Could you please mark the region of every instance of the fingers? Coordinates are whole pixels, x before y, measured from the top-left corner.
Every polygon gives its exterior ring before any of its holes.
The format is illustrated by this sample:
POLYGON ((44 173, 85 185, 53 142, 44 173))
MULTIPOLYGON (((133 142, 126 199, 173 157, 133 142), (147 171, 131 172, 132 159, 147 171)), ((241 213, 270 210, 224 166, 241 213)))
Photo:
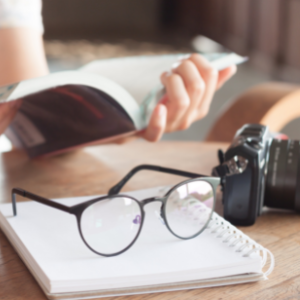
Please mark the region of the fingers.
POLYGON ((151 118, 147 128, 139 132, 132 136, 117 139, 113 141, 114 143, 119 144, 123 144, 131 141, 137 139, 135 138, 141 137, 151 142, 155 142, 159 140, 164 132, 165 131, 167 115, 167 110, 164 104, 158 104, 154 110, 151 116, 151 118))
POLYGON ((151 117, 150 121, 146 129, 138 133, 138 136, 142 137, 147 140, 153 142, 157 141, 160 139, 164 132, 166 127, 167 119, 167 109, 165 105, 163 104, 158 104, 154 110, 151 117))
POLYGON ((184 60, 173 72, 179 75, 182 79, 187 93, 189 97, 189 106, 184 113, 183 117, 181 119, 178 129, 183 130, 188 128, 197 117, 196 116, 198 108, 201 104, 201 99, 203 98, 206 88, 206 84, 196 66, 192 61, 188 60, 184 60))
POLYGON ((180 75, 172 73, 164 73, 161 78, 162 82, 165 86, 167 93, 167 98, 164 99, 163 102, 165 104, 167 111, 167 117, 166 132, 168 132, 180 129, 182 119, 190 105, 190 99, 183 80, 180 75))
POLYGON ((192 54, 189 59, 190 61, 194 63, 205 84, 205 90, 201 99, 199 102, 197 109, 197 119, 200 119, 206 116, 209 110, 210 105, 217 87, 218 79, 219 74, 217 70, 211 66, 211 65, 204 57, 197 54, 192 54))
POLYGON ((219 71, 218 83, 217 84, 217 89, 221 88, 226 81, 230 78, 237 72, 237 68, 236 65, 234 65, 232 66, 227 68, 223 70, 219 71))
POLYGON ((177 130, 183 130, 188 128, 193 122, 206 116, 208 112, 215 91, 223 85, 236 71, 236 67, 233 66, 219 72, 211 66, 211 65, 205 58, 198 54, 192 54, 179 62, 172 70, 172 72, 166 72, 161 75, 161 81, 165 87, 167 92, 154 111, 149 124, 146 129, 139 133, 139 135, 150 141, 157 141, 162 136, 163 132, 171 132, 177 130))

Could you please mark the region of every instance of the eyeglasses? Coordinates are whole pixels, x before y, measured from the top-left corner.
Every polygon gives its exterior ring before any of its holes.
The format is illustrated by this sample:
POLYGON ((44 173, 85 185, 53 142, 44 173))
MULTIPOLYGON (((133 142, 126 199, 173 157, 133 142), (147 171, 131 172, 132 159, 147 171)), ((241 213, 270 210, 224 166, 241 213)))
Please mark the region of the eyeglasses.
POLYGON ((77 220, 79 231, 82 239, 88 248, 97 254, 104 256, 113 256, 121 254, 130 248, 136 241, 141 231, 145 217, 144 206, 155 201, 161 202, 160 215, 169 231, 178 238, 183 239, 190 239, 199 235, 205 228, 209 222, 214 209, 216 196, 216 189, 220 182, 220 179, 215 177, 207 177, 203 175, 162 167, 150 165, 140 165, 131 170, 122 180, 110 189, 107 196, 99 197, 70 207, 39 196, 19 188, 12 188, 12 203, 14 216, 17 216, 16 203, 16 194, 69 213, 75 215, 77 220), (193 178, 182 182, 169 189, 163 196, 152 197, 139 201, 131 196, 118 194, 127 181, 136 173, 142 170, 150 170, 193 178))

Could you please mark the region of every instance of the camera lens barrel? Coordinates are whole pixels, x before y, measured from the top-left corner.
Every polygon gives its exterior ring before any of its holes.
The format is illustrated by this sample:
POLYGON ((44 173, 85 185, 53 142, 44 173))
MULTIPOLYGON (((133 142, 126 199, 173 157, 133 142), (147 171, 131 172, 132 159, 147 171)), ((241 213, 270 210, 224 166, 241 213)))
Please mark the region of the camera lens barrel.
POLYGON ((270 146, 266 180, 265 197, 264 204, 269 207, 288 209, 295 209, 300 213, 300 188, 299 184, 297 185, 300 174, 300 142, 292 140, 281 140, 273 139, 270 146))

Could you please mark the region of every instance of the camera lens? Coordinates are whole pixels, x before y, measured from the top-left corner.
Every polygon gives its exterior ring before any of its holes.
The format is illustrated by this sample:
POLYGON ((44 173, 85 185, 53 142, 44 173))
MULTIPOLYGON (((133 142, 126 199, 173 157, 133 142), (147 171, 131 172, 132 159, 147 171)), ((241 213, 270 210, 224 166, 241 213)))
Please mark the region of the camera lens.
POLYGON ((267 167, 267 171, 265 193, 265 199, 264 204, 269 207, 288 209, 294 209, 300 213, 300 185, 297 186, 298 179, 300 175, 300 142, 292 140, 282 140, 272 139, 269 150, 269 158, 267 167))

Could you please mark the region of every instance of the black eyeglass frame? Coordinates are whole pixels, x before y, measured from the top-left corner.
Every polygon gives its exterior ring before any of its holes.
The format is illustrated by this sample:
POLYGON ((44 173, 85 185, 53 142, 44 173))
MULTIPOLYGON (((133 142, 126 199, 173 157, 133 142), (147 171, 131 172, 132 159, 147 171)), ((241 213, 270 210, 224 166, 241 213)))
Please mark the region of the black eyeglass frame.
POLYGON ((60 210, 75 215, 79 232, 82 239, 86 246, 93 252, 99 255, 107 257, 119 255, 128 250, 135 242, 139 236, 143 226, 145 216, 144 205, 157 201, 162 203, 160 215, 168 229, 172 234, 178 238, 185 240, 194 238, 200 234, 206 227, 210 220, 215 207, 216 197, 216 190, 220 182, 220 177, 212 177, 194 173, 182 171, 174 169, 151 165, 140 165, 131 170, 123 179, 111 188, 106 196, 98 197, 73 206, 67 206, 40 196, 19 188, 12 188, 12 204, 14 217, 17 215, 16 200, 16 194, 21 196, 60 210), (104 200, 118 198, 122 198, 129 198, 137 203, 140 209, 141 215, 141 220, 139 229, 133 241, 126 247, 122 250, 111 254, 100 253, 93 249, 86 241, 82 232, 80 224, 82 215, 86 208, 95 203, 104 200), (192 236, 188 237, 182 237, 173 232, 168 223, 165 210, 167 200, 170 194, 176 189, 181 186, 194 181, 204 181, 211 185, 213 193, 213 197, 214 201, 212 210, 208 220, 201 230, 192 236), (177 184, 168 190, 164 196, 160 197, 152 197, 144 199, 140 201, 130 196, 123 194, 118 194, 122 188, 130 179, 136 173, 142 170, 150 170, 181 176, 193 178, 177 184))

